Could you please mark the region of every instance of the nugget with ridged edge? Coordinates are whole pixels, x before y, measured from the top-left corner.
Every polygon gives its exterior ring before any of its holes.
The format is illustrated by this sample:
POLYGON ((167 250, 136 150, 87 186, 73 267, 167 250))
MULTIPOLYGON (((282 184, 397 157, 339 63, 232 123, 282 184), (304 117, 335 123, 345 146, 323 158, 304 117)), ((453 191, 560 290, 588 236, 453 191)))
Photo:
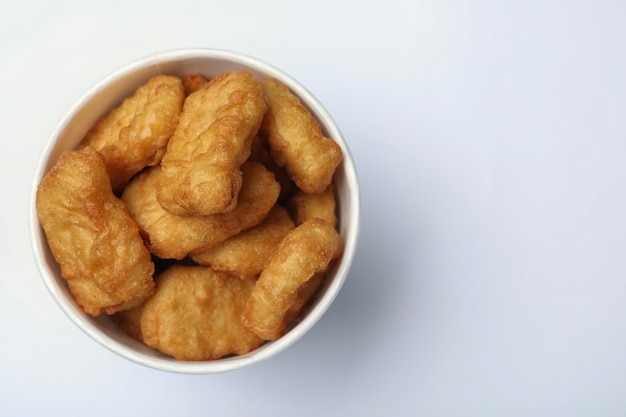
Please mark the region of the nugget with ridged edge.
POLYGON ((261 83, 268 105, 268 109, 264 118, 259 134, 267 140, 270 146, 272 156, 278 165, 285 168, 290 177, 301 190, 311 193, 318 193, 324 191, 332 181, 333 175, 343 156, 340 146, 330 138, 324 136, 318 122, 308 110, 292 92, 281 82, 275 79, 268 79, 261 83))
POLYGON ((242 181, 241 165, 249 157, 253 138, 258 130, 266 109, 266 103, 260 86, 251 74, 245 71, 226 71, 187 97, 176 131, 168 143, 167 150, 161 162, 162 175, 158 183, 157 198, 162 207, 174 215, 208 215, 227 212, 235 208, 242 181))
POLYGON ((156 196, 157 181, 162 173, 160 166, 151 168, 141 173, 130 182, 121 197, 128 207, 130 214, 139 226, 147 247, 156 256, 167 259, 182 259, 191 253, 208 249, 245 230, 255 226, 262 221, 274 205, 280 192, 280 187, 272 174, 260 163, 249 161, 242 166, 243 182, 237 207, 231 212, 206 216, 178 216, 165 211, 158 202, 156 196))
POLYGON ((144 304, 140 319, 141 333, 144 341, 148 346, 181 360, 197 361, 218 359, 231 354, 239 355, 247 353, 261 345, 263 340, 242 325, 239 319, 247 298, 255 281, 243 280, 223 272, 215 271, 205 266, 195 266, 173 265, 156 278, 156 293, 144 304))
POLYGON ((145 167, 157 165, 165 152, 168 141, 176 129, 183 104, 184 92, 182 80, 176 76, 160 75, 151 78, 118 106, 99 119, 86 135, 78 148, 90 146, 102 154, 106 163, 114 192, 119 193, 128 182, 130 178, 145 167))
POLYGON ((153 274, 155 265, 139 234, 139 228, 130 216, 124 204, 113 193, 104 160, 100 154, 89 146, 79 151, 66 151, 42 180, 36 194, 37 213, 53 255, 60 267, 61 276, 65 279, 77 303, 86 313, 95 316, 105 313, 110 314, 140 305, 154 290, 153 274))
POLYGON ((341 254, 343 245, 341 237, 336 230, 325 221, 320 219, 311 219, 294 229, 285 237, 257 280, 247 301, 241 319, 243 324, 262 338, 268 340, 275 340, 283 335, 290 320, 294 317, 289 313, 290 308, 297 302, 299 289, 317 273, 324 272, 328 267, 331 261, 341 254))

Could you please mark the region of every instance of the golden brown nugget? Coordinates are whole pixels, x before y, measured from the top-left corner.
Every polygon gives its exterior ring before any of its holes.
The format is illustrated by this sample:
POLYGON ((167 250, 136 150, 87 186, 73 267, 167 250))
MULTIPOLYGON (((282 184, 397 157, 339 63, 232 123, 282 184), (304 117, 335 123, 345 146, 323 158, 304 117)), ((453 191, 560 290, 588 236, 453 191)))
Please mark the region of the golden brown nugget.
POLYGON ((232 237, 223 243, 213 248, 193 254, 190 259, 202 265, 209 265, 215 270, 228 272, 242 279, 254 279, 261 273, 267 261, 275 251, 282 240, 295 226, 288 213, 284 207, 276 205, 262 222, 256 226, 232 237))
POLYGON ((332 180, 333 174, 343 157, 341 149, 338 144, 331 139, 324 136, 318 122, 296 96, 292 94, 284 84, 275 79, 269 79, 261 83, 267 102, 268 108, 261 127, 260 132, 270 145, 272 156, 278 165, 285 168, 290 177, 301 190, 311 193, 319 193, 326 189, 332 180))
POLYGON ((156 187, 161 171, 160 167, 153 167, 135 177, 126 188, 121 198, 126 204, 132 217, 138 224, 150 252, 163 259, 181 259, 193 252, 200 251, 219 244, 242 231, 255 226, 262 221, 274 205, 280 192, 279 186, 271 172, 257 162, 248 161, 242 166, 243 182, 237 207, 231 212, 209 216, 178 216, 170 213, 161 207, 156 198, 156 187))
POLYGON ((175 76, 161 75, 152 78, 136 90, 132 96, 124 100, 120 106, 113 109, 106 116, 102 117, 86 135, 79 147, 91 146, 104 156, 114 192, 119 193, 132 176, 147 166, 157 165, 165 152, 168 141, 174 132, 178 122, 184 99, 184 91, 181 79, 175 76))
POLYGON ((214 360, 230 354, 245 354, 261 345, 262 339, 242 325, 239 319, 247 298, 255 281, 243 280, 225 273, 214 271, 210 267, 174 265, 157 277, 155 294, 145 303, 141 319, 141 331, 145 343, 151 347, 181 360, 214 360))
POLYGON ((86 313, 95 316, 105 313, 110 314, 140 305, 154 290, 153 274, 155 265, 139 234, 139 228, 130 216, 124 204, 113 194, 103 157, 89 146, 79 151, 68 151, 62 154, 58 162, 42 180, 37 190, 36 205, 39 220, 43 228, 53 255, 60 267, 60 271, 77 303, 86 313))
POLYGON ((237 199, 242 183, 241 165, 249 157, 252 140, 258 130, 266 109, 266 103, 261 89, 257 81, 246 71, 229 71, 213 79, 201 89, 190 95, 185 101, 179 124, 168 144, 166 152, 161 162, 162 168, 162 175, 158 183, 157 198, 162 207, 174 215, 208 215, 232 211, 237 204, 237 199))
POLYGON ((248 299, 241 318, 244 325, 262 338, 268 340, 274 340, 283 335, 291 317, 288 312, 297 300, 298 292, 302 285, 310 279, 317 273, 326 270, 330 262, 339 255, 342 249, 342 239, 335 229, 326 222, 320 219, 311 219, 294 229, 285 237, 259 277, 248 299))
POLYGON ((195 73, 193 74, 189 74, 185 76, 183 82, 185 94, 187 96, 196 91, 200 89, 209 82, 204 76, 200 74, 195 73))
POLYGON ((326 221, 336 228, 337 223, 336 208, 336 204, 333 183, 327 189, 320 193, 306 193, 298 189, 289 200, 288 206, 297 226, 312 218, 319 218, 326 221))

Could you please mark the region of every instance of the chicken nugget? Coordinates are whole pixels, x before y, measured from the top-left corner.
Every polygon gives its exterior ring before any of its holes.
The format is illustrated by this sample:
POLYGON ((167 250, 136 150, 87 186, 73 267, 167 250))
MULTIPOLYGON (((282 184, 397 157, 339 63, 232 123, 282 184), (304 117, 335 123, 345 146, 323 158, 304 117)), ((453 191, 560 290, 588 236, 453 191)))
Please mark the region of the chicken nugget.
POLYGON ((290 92, 287 86, 275 79, 269 79, 260 83, 269 106, 260 129, 260 133, 269 143, 272 156, 278 165, 285 168, 290 177, 301 190, 311 193, 318 193, 324 191, 332 180, 333 174, 343 157, 341 149, 337 143, 331 139, 324 136, 318 122, 296 96, 290 92))
POLYGON ((243 182, 239 197, 239 203, 234 211, 208 216, 178 216, 170 213, 161 207, 156 198, 157 183, 162 172, 160 167, 153 167, 135 177, 126 188, 121 198, 126 204, 132 217, 138 224, 147 247, 156 256, 167 259, 182 259, 190 253, 203 250, 216 245, 235 235, 260 223, 275 204, 281 190, 272 173, 257 162, 249 161, 242 166, 243 182))
POLYGON ((319 218, 326 221, 336 228, 337 223, 336 208, 336 204, 334 192, 334 185, 331 183, 327 189, 320 193, 307 193, 298 189, 289 200, 288 206, 297 226, 312 218, 319 218))
POLYGON ((267 261, 274 252, 282 240, 295 226, 286 209, 281 206, 276 205, 262 222, 256 226, 232 237, 216 247, 190 255, 191 259, 199 264, 210 265, 214 270, 225 271, 242 279, 252 279, 257 277, 263 269, 267 261))
POLYGON ((178 122, 184 99, 184 91, 181 79, 175 76, 161 75, 152 78, 136 90, 132 96, 124 100, 121 104, 99 120, 80 143, 79 148, 89 146, 95 149, 104 156, 114 192, 119 193, 132 176, 147 166, 157 165, 165 152, 168 141, 174 132, 178 122))
POLYGON ((231 211, 235 208, 242 181, 241 165, 249 157, 252 141, 259 128, 266 109, 266 103, 260 86, 250 73, 243 71, 227 71, 212 80, 199 90, 186 98, 178 127, 168 144, 166 152, 161 162, 162 174, 158 182, 157 199, 164 209, 175 215, 209 215, 231 211))
POLYGON ((141 331, 144 341, 148 346, 181 360, 213 360, 232 354, 245 354, 261 345, 263 340, 242 325, 239 319, 247 298, 254 284, 253 280, 242 280, 226 273, 215 271, 205 266, 192 266, 174 265, 156 278, 156 290, 154 295, 145 303, 141 317, 141 331))
POLYGON ((200 89, 209 82, 203 75, 196 73, 192 74, 189 74, 184 77, 183 83, 186 97, 187 96, 196 91, 200 89))
POLYGON ((285 237, 257 280, 247 301, 241 317, 242 323, 262 338, 268 340, 274 340, 283 335, 292 316, 287 313, 297 300, 298 292, 302 285, 310 279, 317 273, 325 271, 331 261, 339 255, 343 245, 341 237, 333 227, 321 219, 311 219, 294 229, 285 237))
POLYGON ((37 214, 48 241, 50 249, 60 268, 61 275, 68 283, 69 288, 77 303, 86 313, 95 316, 105 313, 110 314, 140 305, 154 290, 153 274, 154 265, 139 233, 139 228, 130 216, 124 204, 113 193, 103 157, 90 146, 78 151, 68 151, 62 154, 56 165, 43 178, 37 190, 36 199, 37 214))

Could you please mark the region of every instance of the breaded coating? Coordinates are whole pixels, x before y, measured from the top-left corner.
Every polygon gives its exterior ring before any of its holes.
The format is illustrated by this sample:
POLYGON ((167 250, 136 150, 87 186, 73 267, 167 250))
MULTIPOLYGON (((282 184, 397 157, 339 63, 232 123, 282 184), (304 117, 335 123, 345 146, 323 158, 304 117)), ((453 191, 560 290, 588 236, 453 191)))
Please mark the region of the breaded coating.
POLYGON ((122 195, 122 199, 126 204, 132 217, 138 224, 147 247, 156 256, 166 259, 181 259, 193 252, 200 251, 219 244, 242 231, 255 226, 262 221, 274 205, 281 190, 272 173, 258 163, 250 161, 242 165, 243 183, 239 197, 239 204, 232 212, 207 216, 179 216, 169 213, 161 207, 156 198, 156 189, 158 180, 162 172, 160 167, 153 167, 136 176, 129 184, 122 195))
POLYGON ((232 354, 238 355, 247 353, 261 345, 262 339, 242 325, 239 319, 247 298, 255 281, 240 279, 222 272, 217 272, 206 266, 192 266, 174 265, 157 277, 155 294, 145 303, 141 317, 141 331, 145 343, 151 347, 180 360, 196 361, 217 359, 232 354))
POLYGON ((297 226, 312 218, 319 218, 326 221, 336 228, 337 223, 336 206, 334 191, 334 185, 331 183, 327 189, 320 193, 307 193, 298 189, 289 200, 288 206, 297 226))
POLYGON ((60 267, 61 276, 65 279, 77 303, 86 313, 95 316, 105 313, 110 314, 140 305, 154 290, 153 274, 154 265, 139 233, 139 228, 130 216, 124 204, 113 194, 103 157, 89 146, 79 151, 68 151, 62 154, 55 166, 43 178, 37 190, 36 205, 39 220, 43 228, 53 255, 60 267))
POLYGON ((157 198, 162 207, 172 214, 181 215, 209 215, 231 211, 235 208, 242 181, 241 165, 249 157, 252 140, 259 128, 266 109, 266 103, 260 86, 250 73, 243 71, 227 71, 209 82, 199 90, 190 95, 185 101, 179 124, 168 144, 167 150, 161 162, 162 175, 158 183, 157 198))
POLYGON ((296 96, 290 92, 287 86, 275 79, 268 79, 261 83, 268 104, 268 108, 259 132, 269 143, 272 156, 278 165, 285 168, 290 177, 301 190, 311 193, 318 193, 324 191, 332 181, 333 174, 343 157, 341 149, 338 144, 331 139, 324 136, 318 122, 296 96))
POLYGON ((318 219, 311 219, 294 229, 285 237, 257 280, 247 301, 241 318, 244 325, 262 338, 268 340, 275 340, 283 335, 292 316, 287 313, 297 300, 298 292, 302 285, 310 279, 317 273, 325 271, 331 261, 339 256, 343 245, 341 237, 334 228, 325 221, 318 219))
POLYGON ((326 275, 325 272, 314 273, 314 275, 299 287, 294 302, 285 315, 285 323, 291 323, 298 318, 298 315, 307 304, 313 297, 321 287, 324 281, 326 275))
POLYGON ((252 279, 257 277, 263 269, 267 261, 275 251, 282 240, 295 226, 287 211, 284 207, 276 205, 262 222, 256 226, 241 233, 229 239, 216 247, 191 255, 191 259, 199 264, 209 265, 215 270, 228 272, 242 279, 252 279))
POLYGON ((189 74, 184 77, 183 82, 185 94, 187 96, 196 91, 200 89, 209 82, 202 74, 195 73, 193 74, 189 74))
POLYGON ((79 145, 79 149, 86 146, 94 148, 104 156, 114 192, 119 193, 128 182, 130 178, 145 167, 157 165, 165 152, 168 141, 176 129, 183 104, 184 94, 182 80, 176 76, 160 75, 152 78, 146 83, 138 88, 133 94, 97 122, 79 145))

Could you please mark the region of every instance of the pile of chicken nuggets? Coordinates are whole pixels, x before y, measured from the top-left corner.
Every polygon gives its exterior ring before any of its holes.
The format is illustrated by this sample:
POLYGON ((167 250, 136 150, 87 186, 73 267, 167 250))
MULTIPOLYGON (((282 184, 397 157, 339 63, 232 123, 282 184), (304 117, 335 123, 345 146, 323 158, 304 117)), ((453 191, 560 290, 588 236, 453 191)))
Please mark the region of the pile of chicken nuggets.
POLYGON ((343 251, 343 241, 337 230, 338 223, 333 176, 344 155, 336 142, 324 135, 317 120, 284 83, 274 79, 258 80, 246 70, 231 70, 210 79, 200 74, 154 76, 96 122, 76 148, 65 152, 39 184, 36 199, 37 214, 52 253, 77 304, 90 316, 107 315, 132 337, 165 354, 181 360, 211 360, 248 353, 266 342, 280 338, 323 284, 326 272, 343 251))

